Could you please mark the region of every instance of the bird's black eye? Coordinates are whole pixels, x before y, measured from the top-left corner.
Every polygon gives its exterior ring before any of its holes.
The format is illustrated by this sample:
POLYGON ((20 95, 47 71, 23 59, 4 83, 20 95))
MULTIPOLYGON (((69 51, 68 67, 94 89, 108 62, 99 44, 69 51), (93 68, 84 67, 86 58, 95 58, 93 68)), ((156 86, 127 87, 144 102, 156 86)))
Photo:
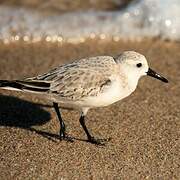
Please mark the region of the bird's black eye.
POLYGON ((135 65, 138 67, 138 68, 142 66, 142 63, 139 63, 135 65))

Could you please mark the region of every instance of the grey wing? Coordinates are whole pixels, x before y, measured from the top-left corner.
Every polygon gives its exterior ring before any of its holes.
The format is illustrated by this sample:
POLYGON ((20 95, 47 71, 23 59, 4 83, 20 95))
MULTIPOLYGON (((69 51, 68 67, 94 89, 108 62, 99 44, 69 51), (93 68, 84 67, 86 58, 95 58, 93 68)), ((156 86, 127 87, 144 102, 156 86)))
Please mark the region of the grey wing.
POLYGON ((70 76, 58 77, 61 78, 53 82, 50 89, 51 93, 54 93, 59 96, 65 98, 69 100, 79 100, 84 97, 91 96, 96 96, 101 92, 104 90, 105 86, 108 86, 111 82, 110 78, 108 76, 104 76, 101 74, 96 73, 92 72, 83 71, 79 71, 77 74, 77 76, 70 76))
POLYGON ((42 75, 33 78, 33 80, 46 82, 50 82, 49 94, 50 93, 51 93, 59 96, 68 100, 78 100, 84 97, 89 96, 96 96, 101 92, 108 86, 109 86, 111 82, 110 77, 112 74, 115 63, 113 58, 109 56, 98 56, 100 57, 95 57, 87 59, 83 59, 79 61, 69 64, 61 66, 58 67, 42 75))

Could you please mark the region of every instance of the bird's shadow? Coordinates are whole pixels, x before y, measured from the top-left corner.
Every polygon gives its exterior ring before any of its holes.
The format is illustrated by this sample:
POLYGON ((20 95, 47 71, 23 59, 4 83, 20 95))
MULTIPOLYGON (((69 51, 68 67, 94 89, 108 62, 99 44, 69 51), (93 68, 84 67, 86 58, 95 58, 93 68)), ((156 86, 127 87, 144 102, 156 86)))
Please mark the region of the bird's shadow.
MULTIPOLYGON (((50 121, 51 120, 51 116, 49 112, 43 109, 44 105, 46 107, 53 107, 53 106, 41 104, 36 104, 16 97, 3 95, 1 93, 0 98, 0 126, 11 127, 13 127, 25 129, 29 131, 34 132, 44 137, 50 139, 48 140, 57 141, 54 139, 59 139, 59 135, 44 131, 35 129, 33 126, 39 126, 44 124, 50 121)), ((86 141, 86 140, 73 137, 71 138, 77 140, 82 141, 86 141)))

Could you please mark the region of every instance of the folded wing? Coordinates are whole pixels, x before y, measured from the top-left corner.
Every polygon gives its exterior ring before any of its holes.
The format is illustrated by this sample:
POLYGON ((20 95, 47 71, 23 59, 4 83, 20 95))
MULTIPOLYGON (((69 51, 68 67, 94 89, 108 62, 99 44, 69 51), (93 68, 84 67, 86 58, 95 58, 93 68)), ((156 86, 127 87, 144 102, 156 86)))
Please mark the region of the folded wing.
POLYGON ((97 96, 99 92, 100 93, 104 91, 110 84, 111 82, 111 78, 110 78, 112 74, 114 69, 114 65, 116 64, 113 58, 109 56, 103 56, 99 57, 93 57, 88 59, 82 59, 79 61, 69 64, 61 66, 58 67, 42 75, 40 75, 30 80, 37 81, 41 81, 50 82, 50 87, 49 92, 54 94, 60 97, 64 98, 68 100, 78 100, 84 97, 89 96, 97 96))

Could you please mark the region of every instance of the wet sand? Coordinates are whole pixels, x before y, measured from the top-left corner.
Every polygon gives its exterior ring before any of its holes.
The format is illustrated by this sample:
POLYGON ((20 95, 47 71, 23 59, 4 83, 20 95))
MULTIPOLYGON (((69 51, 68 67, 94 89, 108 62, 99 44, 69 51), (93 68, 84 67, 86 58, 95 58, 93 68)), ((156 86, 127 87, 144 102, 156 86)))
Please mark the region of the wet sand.
POLYGON ((46 12, 57 13, 69 12, 80 10, 98 10, 118 10, 121 8, 125 7, 130 2, 134 0, 121 0, 117 1, 107 0, 85 0, 87 1, 81 0, 72 1, 62 0, 54 0, 50 1, 38 0, 1 0, 0 3, 0 5, 5 5, 19 7, 24 7, 38 10, 42 12, 42 11, 48 13, 46 12))
POLYGON ((38 73, 42 73, 57 65, 72 61, 79 58, 90 56, 108 54, 115 54, 125 50, 136 50, 146 55, 152 68, 155 69, 169 79, 170 83, 166 84, 146 76, 140 80, 137 90, 129 97, 108 107, 90 110, 88 114, 87 125, 95 137, 110 137, 113 139, 104 147, 100 147, 90 144, 85 141, 86 137, 78 121, 79 115, 76 111, 63 110, 63 117, 66 123, 68 134, 75 138, 74 143, 60 142, 58 138, 59 125, 51 103, 30 94, 23 94, 16 92, 0 90, 0 170, 1 174, 0 179, 91 179, 180 179, 180 96, 179 92, 180 86, 180 44, 155 40, 145 40, 142 42, 116 42, 90 41, 77 45, 73 45, 67 44, 63 46, 56 44, 39 43, 35 44, 19 43, 6 45, 0 44, 0 79, 14 79, 37 75, 38 73))

